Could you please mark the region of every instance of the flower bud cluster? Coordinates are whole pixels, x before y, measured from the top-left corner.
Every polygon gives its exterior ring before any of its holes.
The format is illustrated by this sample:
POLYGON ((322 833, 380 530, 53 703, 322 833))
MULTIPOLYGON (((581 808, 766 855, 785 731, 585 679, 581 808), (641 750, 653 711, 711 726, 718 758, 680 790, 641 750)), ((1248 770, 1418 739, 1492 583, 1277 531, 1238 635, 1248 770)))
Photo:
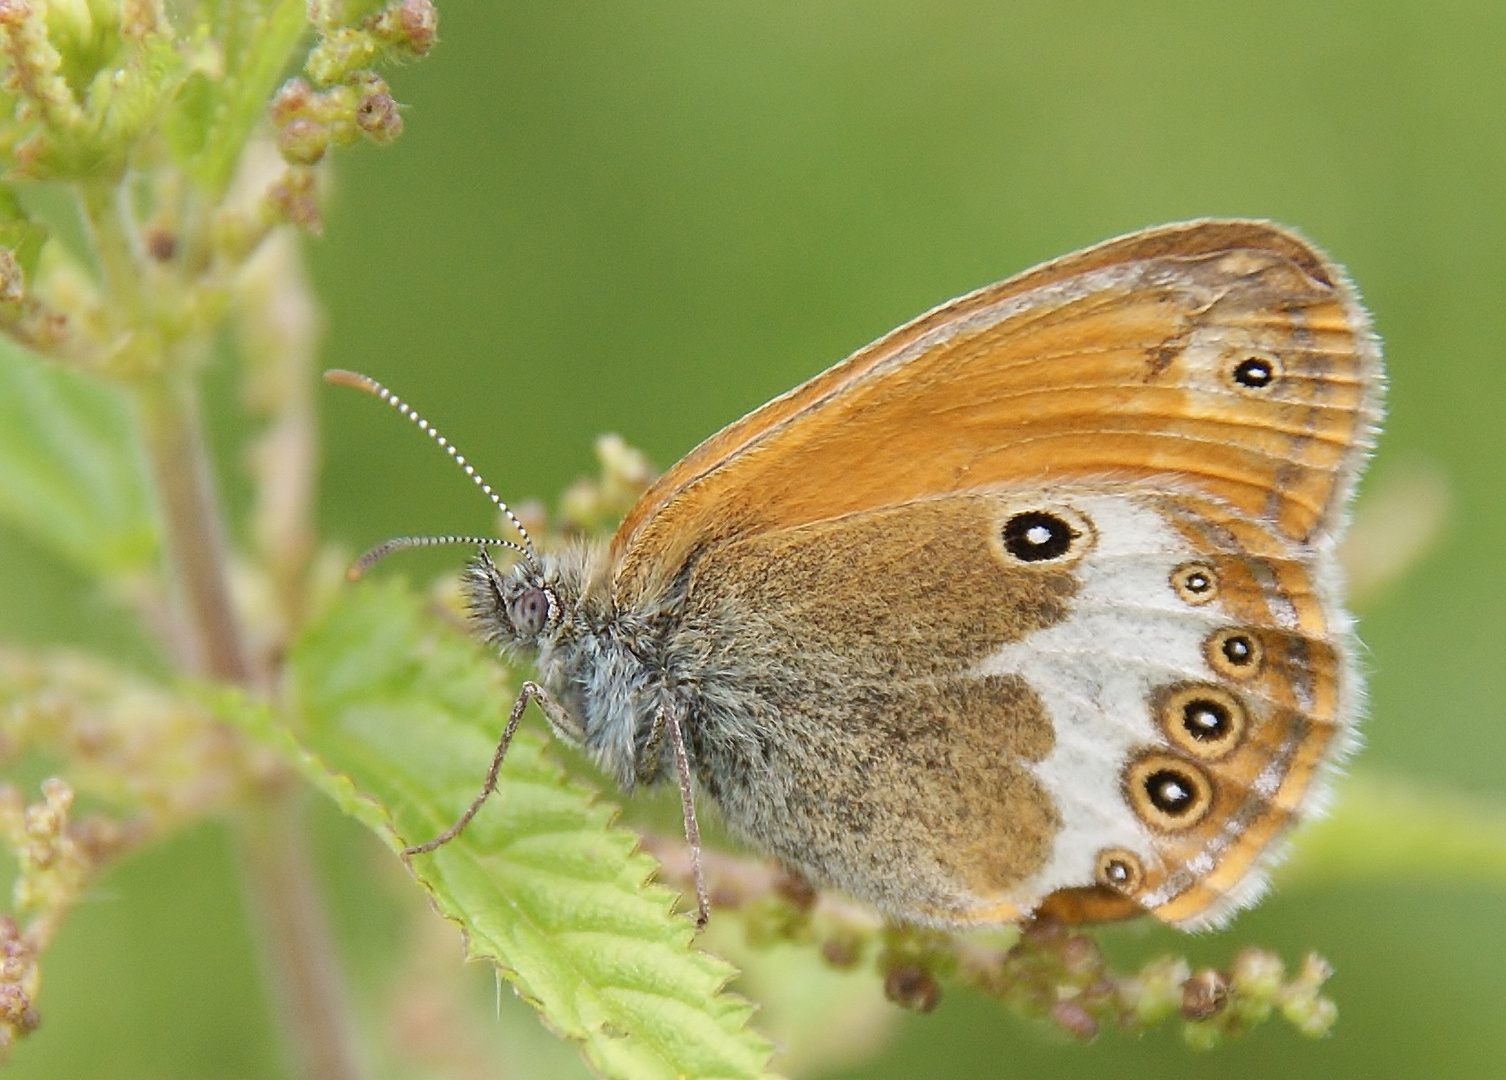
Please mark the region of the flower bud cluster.
MULTIPOLYGON (((788 876, 759 862, 708 851, 701 853, 714 910, 713 923, 737 913, 750 948, 763 951, 776 944, 811 944, 825 963, 843 971, 871 965, 881 979, 885 996, 896 1005, 921 1012, 937 1007, 945 983, 960 984, 994 997, 1016 1014, 1044 1021, 1075 1039, 1090 1040, 1107 1027, 1136 1032, 1180 1021, 1184 1039, 1193 1048, 1211 1048, 1279 1015, 1305 1036, 1326 1036, 1338 1017, 1335 1005, 1320 992, 1332 969, 1319 956, 1308 956, 1290 980, 1280 958, 1263 949, 1247 948, 1236 955, 1227 969, 1192 969, 1184 957, 1160 957, 1131 972, 1114 970, 1091 932, 1046 918, 1027 922, 1010 942, 1008 930, 971 934, 884 923, 865 908, 831 894, 789 888, 788 876)), ((661 877, 689 887, 691 862, 682 844, 649 833, 643 844, 661 863, 661 877)))
POLYGON ((560 499, 560 518, 569 529, 582 534, 592 534, 610 530, 627 512, 656 475, 643 452, 629 445, 619 435, 608 433, 597 437, 595 451, 601 470, 599 478, 581 478, 568 487, 560 499))
POLYGON ((351 77, 350 81, 322 90, 316 90, 302 78, 290 79, 279 89, 270 106, 269 115, 274 127, 278 148, 286 162, 293 165, 311 165, 320 161, 331 146, 348 144, 363 136, 376 143, 389 143, 402 132, 402 118, 385 82, 373 72, 363 71, 351 77))
POLYGON ((304 70, 317 85, 326 86, 347 81, 378 60, 393 60, 424 56, 437 41, 438 14, 432 0, 396 0, 354 26, 346 25, 345 13, 332 4, 311 3, 310 18, 321 31, 320 40, 310 53, 304 70))
POLYGON ((42 783, 43 800, 27 806, 16 788, 0 784, 0 835, 19 864, 13 891, 15 912, 29 919, 24 929, 13 914, 0 915, 0 1054, 35 1028, 40 1020, 33 1004, 39 981, 37 955, 66 909, 80 893, 89 875, 88 856, 70 834, 69 813, 74 793, 62 780, 50 779, 42 783))
POLYGON ((287 81, 273 99, 269 113, 280 152, 290 165, 311 165, 320 161, 331 146, 344 145, 362 137, 380 144, 389 143, 402 132, 402 118, 385 82, 370 69, 375 62, 425 55, 437 39, 437 12, 431 0, 396 0, 354 26, 344 24, 334 4, 311 4, 310 16, 320 31, 320 39, 308 55, 303 76, 287 81))
POLYGON ((1209 969, 1193 974, 1183 985, 1182 1015, 1189 1021, 1183 1032, 1189 1046, 1204 1050, 1218 1045, 1229 1035, 1239 1035, 1266 1021, 1277 1010, 1302 1034, 1315 1038, 1327 1035, 1338 1017, 1335 1004, 1319 992, 1333 971, 1326 961, 1313 954, 1305 958, 1294 979, 1287 981, 1285 966, 1278 956, 1264 949, 1248 948, 1237 954, 1226 972, 1209 969))

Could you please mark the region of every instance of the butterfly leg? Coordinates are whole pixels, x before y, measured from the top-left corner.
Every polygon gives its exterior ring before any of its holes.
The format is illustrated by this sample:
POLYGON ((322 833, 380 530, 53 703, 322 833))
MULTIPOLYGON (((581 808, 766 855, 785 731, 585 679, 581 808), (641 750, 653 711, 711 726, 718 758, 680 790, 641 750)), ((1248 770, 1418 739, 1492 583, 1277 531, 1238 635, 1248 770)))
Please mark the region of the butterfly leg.
POLYGON ((525 681, 513 706, 503 732, 498 742, 481 790, 458 819, 442 833, 425 843, 404 848, 402 853, 405 858, 433 851, 458 836, 473 818, 496 787, 501 766, 528 703, 536 700, 556 730, 569 730, 577 727, 562 706, 555 702, 538 683, 525 681))
POLYGON ((685 836, 690 855, 692 875, 697 901, 696 930, 703 929, 709 918, 709 899, 702 866, 700 837, 695 811, 690 771, 682 728, 678 714, 661 704, 655 722, 655 728, 663 726, 671 742, 681 800, 685 836))

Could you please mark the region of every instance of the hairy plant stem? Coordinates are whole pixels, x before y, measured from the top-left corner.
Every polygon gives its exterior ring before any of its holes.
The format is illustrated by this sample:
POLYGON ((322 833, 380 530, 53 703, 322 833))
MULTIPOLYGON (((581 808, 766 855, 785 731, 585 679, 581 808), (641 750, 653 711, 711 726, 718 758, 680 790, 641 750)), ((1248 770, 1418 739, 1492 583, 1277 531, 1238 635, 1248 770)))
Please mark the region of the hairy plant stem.
MULTIPOLYGON (((177 616, 174 649, 184 672, 266 691, 272 676, 254 670, 231 598, 223 516, 216 497, 200 418, 193 349, 181 344, 152 371, 131 381, 164 539, 166 568, 177 616)), ((306 846, 301 794, 293 784, 271 784, 264 800, 245 809, 237 821, 237 845, 277 1016, 298 1075, 313 1080, 358 1080, 365 1075, 357 1056, 347 1004, 306 846)), ((81 191, 80 203, 112 306, 125 333, 150 323, 141 285, 143 267, 131 241, 131 227, 117 189, 90 186, 81 191)))

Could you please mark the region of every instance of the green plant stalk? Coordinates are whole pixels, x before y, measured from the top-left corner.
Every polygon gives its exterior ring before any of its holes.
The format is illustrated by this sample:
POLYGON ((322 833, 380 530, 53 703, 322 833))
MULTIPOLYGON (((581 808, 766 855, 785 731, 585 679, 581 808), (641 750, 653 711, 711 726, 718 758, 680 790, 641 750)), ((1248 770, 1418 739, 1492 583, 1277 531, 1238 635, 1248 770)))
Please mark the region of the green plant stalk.
MULTIPOLYGON (((199 343, 180 343, 157 371, 141 375, 131 383, 164 538, 166 565, 178 618, 174 646, 184 671, 254 690, 269 679, 253 670, 231 599, 223 517, 215 494, 200 417, 192 350, 199 343)), ((294 784, 276 784, 261 804, 248 807, 237 820, 238 850, 278 1020, 300 1076, 322 1080, 360 1080, 366 1074, 358 1058, 347 1003, 307 851, 300 793, 294 784)), ((125 326, 150 325, 147 299, 139 287, 142 266, 133 248, 118 189, 92 186, 81 191, 80 204, 111 299, 125 326)))
POLYGON ((118 182, 94 182, 77 185, 77 193, 81 217, 87 230, 106 289, 115 302, 115 310, 128 325, 133 320, 138 326, 147 314, 145 300, 141 290, 140 262, 127 229, 121 198, 123 191, 118 182))
POLYGON ((167 563, 181 625, 176 627, 179 661, 189 673, 207 676, 249 688, 254 681, 229 591, 222 520, 214 494, 199 420, 196 390, 189 375, 173 369, 162 374, 145 376, 134 387, 142 435, 162 524, 167 563))

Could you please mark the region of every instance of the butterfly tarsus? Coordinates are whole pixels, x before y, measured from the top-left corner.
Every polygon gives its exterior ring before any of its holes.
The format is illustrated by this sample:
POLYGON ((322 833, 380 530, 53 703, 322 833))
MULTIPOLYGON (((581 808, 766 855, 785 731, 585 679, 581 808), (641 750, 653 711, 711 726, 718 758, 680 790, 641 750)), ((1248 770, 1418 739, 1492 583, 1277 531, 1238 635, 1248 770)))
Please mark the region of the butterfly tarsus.
POLYGON ((681 799, 684 831, 691 862, 692 878, 696 894, 697 910, 695 924, 698 932, 704 928, 709 919, 709 899, 703 871, 698 823, 696 818, 690 772, 682 727, 678 716, 664 705, 660 705, 655 727, 662 725, 667 732, 671 743, 681 799))
POLYGON ((513 706, 503 732, 497 744, 482 788, 466 809, 454 823, 434 838, 422 844, 405 847, 402 853, 405 858, 432 852, 457 837, 475 816, 496 787, 502 763, 528 703, 536 699, 548 714, 558 708, 541 685, 531 681, 525 681, 513 706))
MULTIPOLYGON (((502 764, 528 704, 535 700, 558 730, 569 730, 574 726, 567 711, 550 697, 541 685, 532 681, 524 681, 496 747, 482 787, 462 814, 444 831, 424 843, 405 847, 402 852, 404 859, 435 851, 461 834, 496 789, 502 764)), ((690 858, 697 905, 695 923, 697 931, 703 930, 709 919, 709 899, 702 863, 699 829, 695 811, 690 770, 682 726, 678 717, 664 705, 660 705, 654 727, 667 732, 671 745, 681 799, 684 831, 690 858)))

